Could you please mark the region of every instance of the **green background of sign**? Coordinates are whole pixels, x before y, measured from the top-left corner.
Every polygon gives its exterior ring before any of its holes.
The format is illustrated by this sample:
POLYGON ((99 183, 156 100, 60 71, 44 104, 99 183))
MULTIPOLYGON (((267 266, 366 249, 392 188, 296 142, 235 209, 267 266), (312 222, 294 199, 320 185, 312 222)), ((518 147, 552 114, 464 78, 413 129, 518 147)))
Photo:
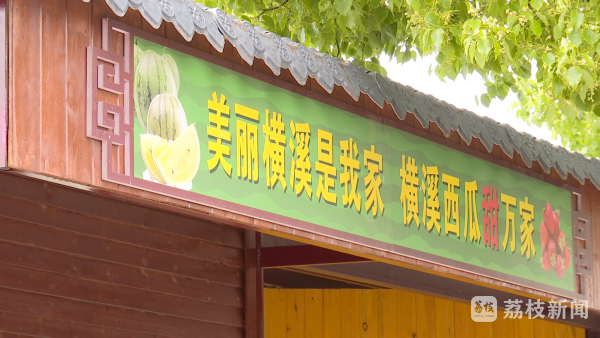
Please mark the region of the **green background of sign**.
MULTIPOLYGON (((148 41, 136 37, 136 44, 144 50, 151 49, 160 54, 167 53, 173 56, 178 66, 181 82, 178 96, 186 112, 188 124, 195 123, 200 140, 201 156, 200 168, 193 181, 193 192, 209 196, 368 238, 413 249, 534 281, 574 292, 574 280, 572 263, 562 278, 558 278, 553 269, 546 271, 541 266, 542 249, 539 230, 546 202, 560 212, 561 228, 564 232, 568 243, 572 243, 571 224, 571 193, 566 190, 433 142, 353 114, 148 41), (272 191, 265 184, 265 167, 262 161, 264 137, 259 137, 259 182, 255 184, 238 178, 236 170, 235 102, 260 111, 259 135, 265 122, 265 109, 281 113, 286 127, 286 140, 291 139, 290 122, 310 124, 311 134, 310 150, 313 196, 311 201, 306 194, 296 196, 289 183, 292 154, 288 146, 286 150, 286 179, 289 187, 284 193, 279 184, 272 191), (423 225, 419 228, 413 223, 409 226, 403 225, 403 213, 400 198, 402 155, 415 158, 419 173, 419 181, 423 179, 421 165, 438 166, 440 175, 439 193, 442 233, 428 232, 423 225), (207 125, 209 112, 207 102, 215 91, 226 96, 230 109, 231 157, 229 161, 233 168, 231 178, 220 167, 211 174, 206 161, 213 156, 208 149, 207 125), (334 164, 338 174, 334 191, 338 196, 337 206, 316 199, 318 176, 313 165, 317 158, 317 129, 333 132, 334 150, 334 164), (340 152, 339 141, 352 138, 358 143, 360 168, 358 190, 362 196, 362 206, 359 214, 354 207, 347 208, 342 205, 343 188, 338 177, 343 171, 339 161, 340 152), (375 218, 365 211, 364 177, 368 174, 363 162, 363 150, 370 149, 371 145, 384 157, 381 194, 386 211, 375 218), (482 196, 481 189, 487 185, 498 188, 499 214, 499 251, 484 246, 482 196), (444 204, 443 192, 447 186, 440 181, 442 172, 460 178, 460 187, 456 191, 460 198, 461 237, 444 233, 444 204), (480 243, 466 241, 462 235, 465 209, 464 182, 477 181, 477 213, 482 237, 480 243), (520 218, 518 205, 526 196, 535 209, 533 240, 536 247, 536 255, 528 260, 520 253, 520 218), (505 227, 505 205, 499 201, 501 192, 517 199, 517 207, 510 209, 515 213, 516 229, 516 249, 514 253, 502 249, 505 227)), ((140 134, 143 133, 135 117, 134 168, 135 177, 141 178, 145 167, 140 151, 140 134)), ((421 216, 423 193, 419 191, 419 207, 421 216)))

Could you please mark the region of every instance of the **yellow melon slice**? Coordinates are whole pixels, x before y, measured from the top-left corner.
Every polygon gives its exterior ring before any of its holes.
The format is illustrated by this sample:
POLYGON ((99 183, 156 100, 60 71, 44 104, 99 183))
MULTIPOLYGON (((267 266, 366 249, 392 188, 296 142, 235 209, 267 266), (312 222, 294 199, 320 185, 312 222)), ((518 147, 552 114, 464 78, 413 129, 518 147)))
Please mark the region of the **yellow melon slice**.
POLYGON ((185 129, 159 156, 154 158, 156 167, 164 182, 179 188, 184 188, 190 183, 197 173, 200 161, 200 146, 197 132, 194 123, 185 129))
POLYGON ((152 157, 153 161, 157 158, 167 149, 171 142, 168 141, 164 139, 162 139, 154 144, 153 143, 151 153, 152 151, 152 157))
POLYGON ((159 182, 164 183, 156 167, 154 162, 153 151, 153 145, 160 143, 167 142, 167 141, 158 136, 150 134, 140 134, 140 142, 142 157, 147 169, 154 179, 159 182))

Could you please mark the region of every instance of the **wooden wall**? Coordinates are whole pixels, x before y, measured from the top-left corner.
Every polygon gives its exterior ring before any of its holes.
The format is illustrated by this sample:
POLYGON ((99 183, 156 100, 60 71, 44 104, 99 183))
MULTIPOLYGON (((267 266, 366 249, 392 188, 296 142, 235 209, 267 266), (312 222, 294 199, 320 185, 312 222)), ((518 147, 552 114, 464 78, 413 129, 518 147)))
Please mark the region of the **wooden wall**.
POLYGON ((74 337, 147 338, 170 337, 220 337, 235 338, 244 336, 243 254, 244 234, 242 230, 96 196, 92 194, 0 172, 0 337, 36 337, 57 338, 74 337))
POLYGON ((554 321, 524 318, 518 319, 503 319, 504 315, 501 309, 496 321, 489 323, 477 323, 472 321, 470 313, 470 304, 422 294, 399 290, 367 290, 345 289, 341 290, 293 289, 265 289, 265 338, 332 338, 336 337, 353 338, 487 338, 523 337, 550 338, 585 338, 585 330, 554 321))
MULTIPOLYGON (((150 27, 137 11, 131 10, 122 18, 117 18, 103 0, 92 0, 89 4, 79 0, 19 0, 11 3, 8 13, 10 21, 9 44, 9 167, 56 177, 106 190, 111 190, 185 208, 238 222, 265 232, 356 254, 386 262, 436 271, 457 278, 524 292, 534 292, 527 288, 481 277, 463 271, 441 267, 388 252, 382 252, 248 217, 106 182, 101 180, 101 144, 85 136, 86 64, 86 47, 90 45, 101 47, 101 18, 109 17, 219 57, 223 66, 244 70, 270 80, 274 84, 302 94, 311 90, 313 97, 326 97, 343 103, 349 110, 360 109, 392 119, 398 119, 389 104, 382 110, 363 94, 357 103, 339 86, 330 95, 311 78, 305 86, 299 86, 286 69, 277 78, 261 60, 255 60, 253 67, 246 64, 228 42, 223 53, 216 52, 203 36, 196 35, 190 44, 184 41, 172 24, 163 24, 157 31, 150 27)), ((600 244, 600 193, 588 180, 583 188, 571 175, 566 182, 584 191, 585 210, 592 218, 594 242, 600 244)), ((467 145, 455 131, 444 141, 471 150, 497 161, 527 168, 519 154, 507 157, 497 145, 490 154, 477 138, 467 145)), ((593 307, 600 308, 600 245, 594 245, 595 277, 588 283, 595 286, 588 296, 593 307)), ((402 124, 417 134, 444 139, 444 135, 434 123, 424 129, 411 113, 402 124)), ((530 172, 561 180, 554 170, 548 175, 544 174, 540 165, 536 161, 530 172)))

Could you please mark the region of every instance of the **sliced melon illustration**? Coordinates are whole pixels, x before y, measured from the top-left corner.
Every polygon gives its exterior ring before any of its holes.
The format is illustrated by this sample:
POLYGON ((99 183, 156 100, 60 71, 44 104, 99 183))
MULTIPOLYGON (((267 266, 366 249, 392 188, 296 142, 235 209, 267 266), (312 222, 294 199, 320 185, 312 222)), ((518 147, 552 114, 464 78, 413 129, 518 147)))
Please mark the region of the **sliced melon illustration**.
POLYGON ((164 139, 161 139, 161 140, 157 142, 152 145, 152 150, 151 150, 153 162, 155 158, 156 159, 167 149, 171 142, 168 141, 164 139))
POLYGON ((167 142, 167 141, 158 136, 150 134, 140 134, 140 142, 142 157, 146 167, 154 179, 159 182, 164 183, 156 167, 154 162, 153 151, 153 146, 158 143, 162 144, 162 141, 167 142))
POLYGON ((156 167, 164 182, 179 188, 183 188, 189 184, 198 172, 200 160, 200 146, 197 132, 194 123, 181 132, 181 133, 159 156, 154 158, 156 167))

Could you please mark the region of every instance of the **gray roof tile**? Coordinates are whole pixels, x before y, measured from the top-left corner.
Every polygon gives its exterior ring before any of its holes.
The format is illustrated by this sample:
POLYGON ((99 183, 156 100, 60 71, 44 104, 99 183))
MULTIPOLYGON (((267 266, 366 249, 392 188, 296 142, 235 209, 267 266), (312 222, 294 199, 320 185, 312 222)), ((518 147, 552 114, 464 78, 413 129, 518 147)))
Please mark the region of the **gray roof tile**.
POLYGON ((354 100, 359 100, 361 92, 369 96, 379 107, 383 107, 385 102, 390 103, 400 119, 405 119, 407 111, 413 113, 423 126, 427 127, 430 121, 434 121, 446 136, 450 135, 451 130, 456 130, 464 141, 470 144, 473 137, 479 138, 487 150, 491 151, 494 144, 498 144, 508 156, 513 157, 513 149, 520 153, 528 167, 532 167, 534 159, 539 162, 545 172, 549 172, 553 166, 564 180, 570 172, 582 185, 588 177, 596 187, 600 189, 600 161, 572 153, 561 147, 555 147, 543 140, 534 139, 531 135, 516 132, 512 127, 455 107, 449 104, 419 92, 410 87, 392 81, 380 74, 369 72, 362 68, 340 59, 323 54, 242 21, 217 9, 210 9, 191 0, 104 0, 117 16, 124 16, 129 7, 138 10, 152 27, 157 28, 165 21, 172 22, 185 40, 190 41, 196 33, 204 35, 217 51, 222 52, 225 44, 225 38, 237 49, 241 57, 251 66, 255 57, 263 60, 275 75, 280 75, 281 68, 288 68, 298 83, 304 85, 310 75, 330 94, 336 85, 342 86, 354 100))

